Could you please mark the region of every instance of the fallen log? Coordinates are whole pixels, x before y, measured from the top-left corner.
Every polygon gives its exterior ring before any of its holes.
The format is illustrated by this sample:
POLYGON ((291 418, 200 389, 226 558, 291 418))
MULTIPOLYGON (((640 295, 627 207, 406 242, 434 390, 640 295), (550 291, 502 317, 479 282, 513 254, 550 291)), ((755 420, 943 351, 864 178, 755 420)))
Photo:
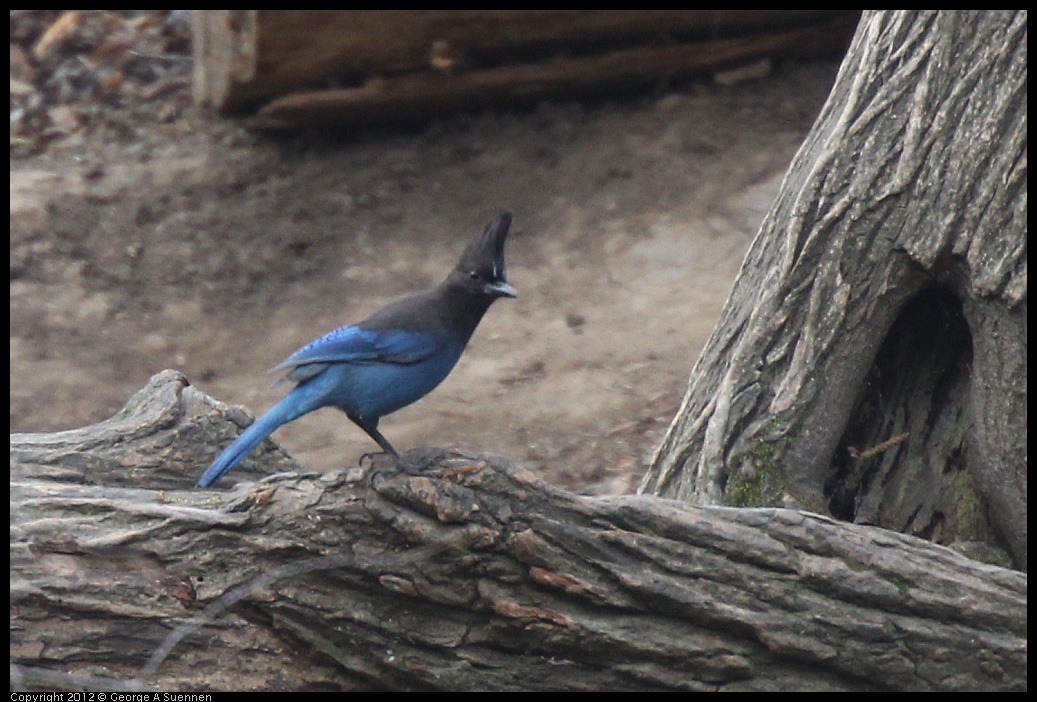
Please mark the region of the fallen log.
POLYGON ((458 109, 470 110, 498 104, 525 104, 549 97, 571 97, 645 86, 769 58, 835 55, 845 50, 860 13, 853 11, 630 11, 500 10, 442 11, 358 11, 212 10, 193 13, 195 101, 226 115, 261 111, 249 124, 259 128, 291 128, 326 125, 337 126, 423 120, 458 109))
POLYGON ((582 497, 550 486, 501 458, 442 456, 428 475, 405 475, 384 464, 321 475, 304 472, 271 444, 232 475, 240 481, 221 492, 190 488, 199 472, 248 415, 204 395, 175 370, 158 374, 115 417, 92 427, 53 434, 11 435, 11 655, 13 687, 24 689, 212 690, 216 689, 679 690, 1026 690, 1026 574, 978 562, 924 540, 802 512, 779 509, 698 508, 647 496, 582 497), (253 483, 249 470, 287 470, 253 483))

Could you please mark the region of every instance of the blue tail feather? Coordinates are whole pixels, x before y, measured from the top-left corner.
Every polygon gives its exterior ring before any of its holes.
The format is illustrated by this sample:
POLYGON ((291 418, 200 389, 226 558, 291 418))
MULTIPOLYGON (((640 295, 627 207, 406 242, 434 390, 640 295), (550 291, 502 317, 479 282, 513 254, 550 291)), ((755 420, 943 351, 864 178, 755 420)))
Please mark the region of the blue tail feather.
POLYGON ((196 483, 198 487, 209 487, 232 469, 250 452, 282 425, 297 418, 310 410, 300 411, 300 396, 296 389, 251 425, 229 446, 222 452, 196 483))

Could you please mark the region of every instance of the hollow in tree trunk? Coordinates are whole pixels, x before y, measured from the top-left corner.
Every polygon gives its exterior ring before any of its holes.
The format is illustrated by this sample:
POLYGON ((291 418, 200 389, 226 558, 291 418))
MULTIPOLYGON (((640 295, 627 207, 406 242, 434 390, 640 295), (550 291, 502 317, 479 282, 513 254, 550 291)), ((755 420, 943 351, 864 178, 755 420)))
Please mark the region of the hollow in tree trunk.
POLYGON ((779 196, 749 252, 720 321, 694 369, 686 397, 642 485, 641 491, 702 504, 792 505, 933 540, 1008 555, 1015 566, 1026 569, 1026 324, 1027 24, 1025 11, 866 12, 826 105, 788 172, 779 196))

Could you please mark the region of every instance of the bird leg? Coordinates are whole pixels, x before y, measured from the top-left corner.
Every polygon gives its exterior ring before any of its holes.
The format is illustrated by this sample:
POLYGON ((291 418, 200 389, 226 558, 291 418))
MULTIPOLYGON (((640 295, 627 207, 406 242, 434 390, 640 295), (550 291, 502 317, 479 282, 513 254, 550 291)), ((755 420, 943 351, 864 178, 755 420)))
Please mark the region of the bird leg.
POLYGON ((413 465, 403 460, 400 455, 384 436, 377 430, 377 420, 369 421, 348 412, 347 416, 382 448, 382 452, 369 452, 362 455, 358 461, 361 466, 365 458, 370 460, 379 453, 391 455, 398 467, 410 474, 416 474, 422 472, 426 466, 420 465, 413 465))
POLYGON ((390 454, 395 460, 399 461, 400 455, 382 434, 378 431, 377 426, 378 420, 368 421, 353 413, 347 412, 347 417, 360 428, 381 447, 382 452, 371 452, 363 454, 360 459, 361 465, 365 458, 369 458, 380 453, 390 454))
POLYGON ((474 460, 474 458, 446 450, 430 456, 424 456, 415 463, 405 460, 401 456, 382 434, 377 429, 377 420, 370 421, 347 412, 347 416, 382 448, 382 452, 370 452, 362 454, 358 462, 362 466, 364 459, 372 460, 373 456, 387 454, 393 457, 394 461, 398 467, 408 474, 415 475, 425 473, 441 459, 452 455, 474 460))

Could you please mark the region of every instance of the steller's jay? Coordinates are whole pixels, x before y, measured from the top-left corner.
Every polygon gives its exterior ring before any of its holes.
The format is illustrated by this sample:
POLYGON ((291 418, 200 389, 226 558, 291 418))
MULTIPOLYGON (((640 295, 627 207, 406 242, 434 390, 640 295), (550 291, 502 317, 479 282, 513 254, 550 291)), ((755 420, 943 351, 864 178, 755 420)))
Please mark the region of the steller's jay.
POLYGON ((499 297, 517 297, 517 291, 507 282, 503 248, 511 222, 511 213, 503 212, 489 221, 478 236, 468 244, 455 268, 442 283, 431 289, 402 298, 355 325, 341 327, 299 349, 272 370, 288 369, 287 375, 278 382, 293 381, 298 385, 227 447, 196 483, 200 488, 212 485, 279 427, 326 405, 340 409, 400 464, 400 455, 377 429, 380 418, 413 403, 434 389, 452 370, 488 307, 499 297))

